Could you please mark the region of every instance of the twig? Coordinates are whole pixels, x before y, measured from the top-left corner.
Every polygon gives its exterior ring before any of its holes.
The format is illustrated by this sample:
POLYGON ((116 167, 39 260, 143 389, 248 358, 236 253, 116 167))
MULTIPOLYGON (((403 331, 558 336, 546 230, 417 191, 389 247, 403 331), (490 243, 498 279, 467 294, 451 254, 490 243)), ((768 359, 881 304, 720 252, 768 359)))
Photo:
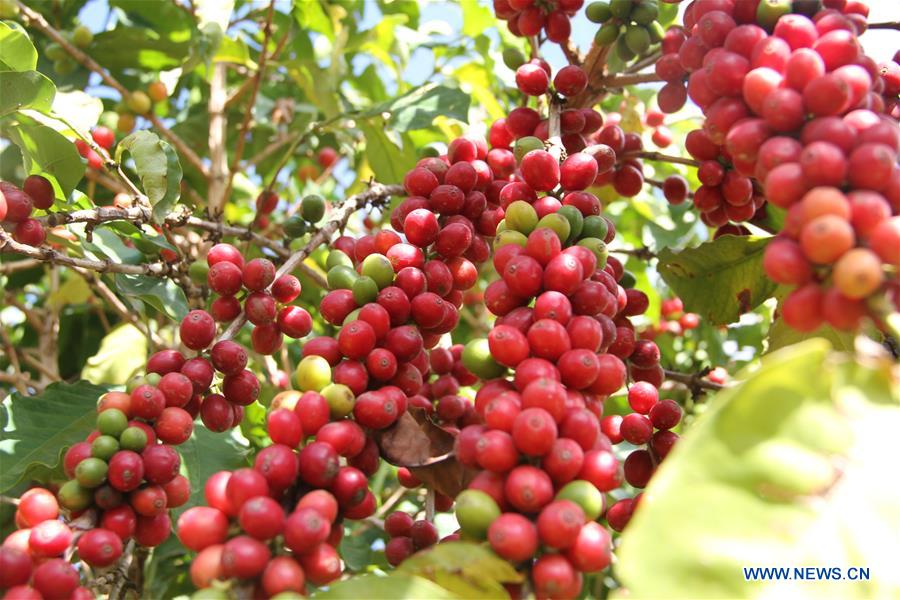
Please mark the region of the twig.
POLYGON ((131 324, 135 327, 156 346, 162 346, 164 343, 162 339, 148 328, 147 325, 138 319, 136 314, 126 306, 106 284, 102 279, 96 276, 90 271, 73 266, 73 270, 84 278, 106 301, 117 314, 125 321, 131 324))
POLYGON ((435 490, 429 487, 427 491, 425 506, 425 519, 430 522, 434 522, 435 508, 435 490))
POLYGON ((601 82, 601 86, 606 89, 610 89, 619 88, 640 83, 657 82, 664 81, 654 72, 638 73, 616 74, 610 75, 604 78, 601 82))
POLYGON ((109 260, 101 261, 69 256, 46 246, 40 248, 18 243, 9 236, 7 232, 0 230, 0 250, 9 250, 25 256, 49 263, 82 268, 104 273, 109 272, 128 274, 158 276, 156 277, 170 276, 173 272, 171 266, 163 262, 159 262, 137 265, 118 263, 109 260))
POLYGON ((268 57, 268 45, 271 38, 275 0, 270 0, 266 20, 263 29, 263 38, 257 70, 253 78, 253 85, 241 125, 236 143, 234 154, 231 161, 225 194, 227 198, 232 188, 234 174, 240 164, 252 120, 253 110, 259 91, 265 71, 268 57))
POLYGON ((656 258, 656 254, 646 247, 640 247, 642 248, 628 249, 619 248, 615 249, 609 249, 609 253, 622 254, 636 257, 641 260, 650 260, 656 258))
POLYGON ((664 370, 666 379, 684 384, 690 388, 695 395, 702 393, 702 390, 718 391, 726 388, 727 386, 710 381, 704 378, 708 374, 708 370, 689 374, 668 370, 664 370))
POLYGON ((219 62, 214 65, 210 86, 210 92, 208 104, 209 120, 209 138, 208 142, 211 164, 208 189, 208 212, 212 219, 220 220, 224 211, 224 206, 227 199, 228 167, 225 147, 227 124, 227 119, 225 112, 226 91, 225 89, 227 68, 224 63, 219 62))
POLYGON ((867 29, 900 29, 900 21, 894 21, 892 22, 887 22, 871 23, 867 25, 867 29))
POLYGON ((564 54, 570 65, 576 65, 581 66, 584 60, 584 58, 579 52, 577 47, 571 38, 567 38, 566 43, 561 46, 564 54))
POLYGON ((661 55, 661 51, 656 51, 636 62, 625 70, 624 72, 629 74, 631 73, 635 73, 648 66, 653 65, 657 62, 661 55))
POLYGON ((41 264, 41 262, 35 259, 24 259, 16 261, 3 263, 0 267, 0 274, 9 275, 23 270, 27 270, 35 267, 41 264))
POLYGON ((676 163, 696 167, 700 165, 699 161, 683 157, 668 155, 654 151, 637 151, 624 154, 619 157, 620 161, 630 158, 641 158, 653 161, 676 163))
MULTIPOLYGON (((347 198, 335 211, 333 218, 323 226, 313 235, 305 246, 294 253, 281 265, 276 273, 276 279, 285 273, 289 273, 317 248, 329 241, 334 233, 345 226, 352 214, 364 206, 369 205, 379 205, 392 196, 404 193, 404 188, 400 185, 385 185, 374 182, 367 191, 347 198)), ((219 339, 231 339, 239 331, 246 321, 246 316, 242 314, 236 318, 219 339)))
POLYGON ((23 373, 16 350, 9 337, 6 326, 0 323, 0 337, 2 337, 3 344, 11 366, 14 372, 14 378, 13 382, 17 390, 23 395, 27 394, 27 390, 26 383, 29 378, 27 374, 23 373))
MULTIPOLYGON (((41 31, 59 45, 78 62, 88 69, 98 74, 105 83, 120 93, 125 100, 132 94, 101 66, 81 50, 71 43, 46 21, 42 15, 28 7, 20 0, 15 0, 16 4, 27 21, 41 31)), ((162 122, 152 111, 145 116, 151 121, 156 129, 175 146, 179 153, 195 168, 206 177, 208 177, 207 169, 195 152, 179 137, 162 123, 162 122)))

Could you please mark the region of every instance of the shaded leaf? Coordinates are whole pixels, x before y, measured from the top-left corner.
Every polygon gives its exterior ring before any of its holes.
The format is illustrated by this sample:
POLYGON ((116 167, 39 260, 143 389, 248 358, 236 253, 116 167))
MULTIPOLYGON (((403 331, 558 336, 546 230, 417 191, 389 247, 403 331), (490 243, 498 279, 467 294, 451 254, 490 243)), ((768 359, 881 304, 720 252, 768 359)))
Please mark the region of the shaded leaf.
POLYGON ((106 67, 115 70, 134 68, 153 70, 170 69, 181 65, 187 56, 191 45, 188 40, 178 41, 168 38, 149 28, 120 26, 97 34, 91 46, 91 56, 106 67))
MULTIPOLYGON (((763 359, 762 367, 738 386, 719 394, 713 407, 697 419, 653 477, 632 520, 622 536, 617 573, 631 596, 677 598, 798 597, 806 594, 789 581, 745 581, 741 567, 772 566, 866 566, 879 573, 900 550, 900 488, 885 473, 893 470, 894 433, 900 425, 900 398, 887 361, 863 366, 844 354, 831 353, 827 341, 812 340, 782 350, 763 359)), ((861 587, 847 588, 847 582, 817 581, 815 594, 822 597, 896 597, 900 591, 900 579, 874 577, 861 587)))
POLYGON ((138 298, 174 320, 179 321, 186 315, 189 310, 186 298, 182 289, 171 280, 167 278, 163 279, 141 275, 132 275, 117 273, 115 279, 117 288, 120 293, 138 298))
POLYGON ((658 271, 676 294, 683 300, 686 310, 697 313, 717 325, 734 322, 744 313, 748 312, 773 295, 777 286, 766 277, 762 265, 763 253, 770 238, 756 238, 748 236, 725 236, 713 241, 677 253, 665 247, 658 255, 659 259, 658 271))
POLYGON ((196 423, 190 439, 178 447, 186 475, 191 482, 191 496, 189 502, 175 510, 177 514, 194 506, 205 504, 204 495, 204 483, 215 473, 222 470, 234 470, 248 466, 248 449, 234 438, 231 432, 215 433, 196 423))
POLYGON ((0 71, 32 71, 36 69, 37 61, 37 51, 27 34, 20 25, 10 22, 0 22, 0 71))
POLYGON ((367 110, 362 116, 371 117, 386 113, 390 114, 389 121, 396 131, 405 131, 430 127, 434 119, 439 116, 467 121, 470 97, 457 87, 433 83, 424 85, 398 97, 367 110))
POLYGON ((83 440, 94 429, 96 417, 96 406, 98 398, 109 389, 83 381, 72 384, 60 382, 50 384, 39 396, 26 396, 14 393, 5 399, 0 407, 0 492, 4 492, 24 479, 39 475, 47 475, 59 464, 66 449, 73 444, 83 440))

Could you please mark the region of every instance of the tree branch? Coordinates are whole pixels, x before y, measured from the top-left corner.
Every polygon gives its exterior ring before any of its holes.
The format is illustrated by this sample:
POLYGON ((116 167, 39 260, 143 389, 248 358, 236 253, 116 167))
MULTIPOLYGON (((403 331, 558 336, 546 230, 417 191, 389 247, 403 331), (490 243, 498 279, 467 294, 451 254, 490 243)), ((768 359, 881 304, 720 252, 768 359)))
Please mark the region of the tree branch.
MULTIPOLYGON (((385 185, 377 183, 372 183, 368 190, 347 198, 340 206, 335 208, 332 219, 316 231, 305 246, 292 254, 288 258, 279 268, 276 273, 276 279, 282 275, 290 272, 300 264, 318 247, 329 242, 333 234, 344 227, 353 213, 365 206, 378 206, 386 202, 391 196, 405 193, 403 185, 385 185)), ((220 340, 233 338, 247 320, 243 313, 236 318, 222 335, 220 340)))
MULTIPOLYGON (((49 37, 60 46, 78 62, 88 69, 98 74, 106 84, 118 91, 125 100, 132 94, 101 66, 81 50, 71 43, 46 21, 42 15, 28 7, 20 0, 15 0, 22 14, 28 22, 49 37)), ((160 133, 173 144, 182 156, 206 177, 208 177, 207 169, 194 151, 162 122, 152 111, 146 115, 142 115, 149 119, 160 133)))
POLYGON ((900 29, 900 21, 894 21, 892 22, 887 22, 871 23, 867 25, 867 29, 900 29))
POLYGON ((663 162, 667 162, 686 165, 695 167, 699 167, 700 162, 693 159, 669 155, 654 151, 637 151, 626 153, 619 157, 620 161, 629 158, 641 158, 653 161, 663 162))
POLYGON ((209 120, 209 138, 208 142, 211 164, 208 189, 208 202, 207 206, 209 214, 214 220, 221 220, 227 198, 228 168, 225 145, 227 132, 227 118, 225 114, 226 90, 225 91, 227 69, 224 63, 218 62, 213 67, 213 71, 210 83, 210 92, 208 104, 209 120))
POLYGON ((665 376, 667 380, 674 381, 685 385, 690 388, 695 395, 699 395, 703 390, 718 391, 729 387, 704 379, 709 370, 689 374, 668 370, 664 370, 665 376))
POLYGON ((664 81, 654 72, 646 73, 612 74, 604 78, 601 82, 601 86, 605 89, 621 88, 629 85, 633 85, 641 83, 658 82, 664 81))

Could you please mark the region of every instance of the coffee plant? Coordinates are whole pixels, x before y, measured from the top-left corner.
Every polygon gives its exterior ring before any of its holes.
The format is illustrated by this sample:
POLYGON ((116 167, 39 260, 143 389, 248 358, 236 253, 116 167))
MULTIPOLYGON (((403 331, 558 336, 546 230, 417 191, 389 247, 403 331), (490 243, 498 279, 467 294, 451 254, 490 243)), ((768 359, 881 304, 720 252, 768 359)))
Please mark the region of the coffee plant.
POLYGON ((900 426, 900 75, 896 5, 858 0, 499 0, 485 2, 168 0, 0 0, 0 398, 0 596, 4 600, 163 598, 496 598, 897 597, 900 514, 893 441, 900 426), (753 567, 865 569, 865 580, 767 581, 745 575, 753 567))

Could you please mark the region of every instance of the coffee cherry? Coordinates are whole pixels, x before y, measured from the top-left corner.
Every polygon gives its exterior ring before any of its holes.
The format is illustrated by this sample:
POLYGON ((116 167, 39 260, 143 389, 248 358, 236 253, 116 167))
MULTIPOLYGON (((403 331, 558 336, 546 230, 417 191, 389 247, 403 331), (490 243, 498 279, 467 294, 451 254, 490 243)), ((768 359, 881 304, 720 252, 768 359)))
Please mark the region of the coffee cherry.
MULTIPOLYGON (((34 174, 27 177, 23 183, 22 190, 33 202, 33 206, 38 209, 47 210, 53 205, 55 198, 55 193, 51 183, 44 176, 34 174)), ((1 215, 0 220, 4 220, 1 215)))
POLYGON ((207 347, 213 341, 216 331, 215 321, 210 314, 203 310, 191 310, 182 321, 179 330, 180 336, 183 344, 189 348, 196 350, 201 350, 207 347))
POLYGON ((587 86, 587 77, 584 71, 581 67, 574 65, 569 65, 559 70, 554 78, 553 82, 554 86, 559 93, 568 97, 576 96, 585 90, 587 86))

